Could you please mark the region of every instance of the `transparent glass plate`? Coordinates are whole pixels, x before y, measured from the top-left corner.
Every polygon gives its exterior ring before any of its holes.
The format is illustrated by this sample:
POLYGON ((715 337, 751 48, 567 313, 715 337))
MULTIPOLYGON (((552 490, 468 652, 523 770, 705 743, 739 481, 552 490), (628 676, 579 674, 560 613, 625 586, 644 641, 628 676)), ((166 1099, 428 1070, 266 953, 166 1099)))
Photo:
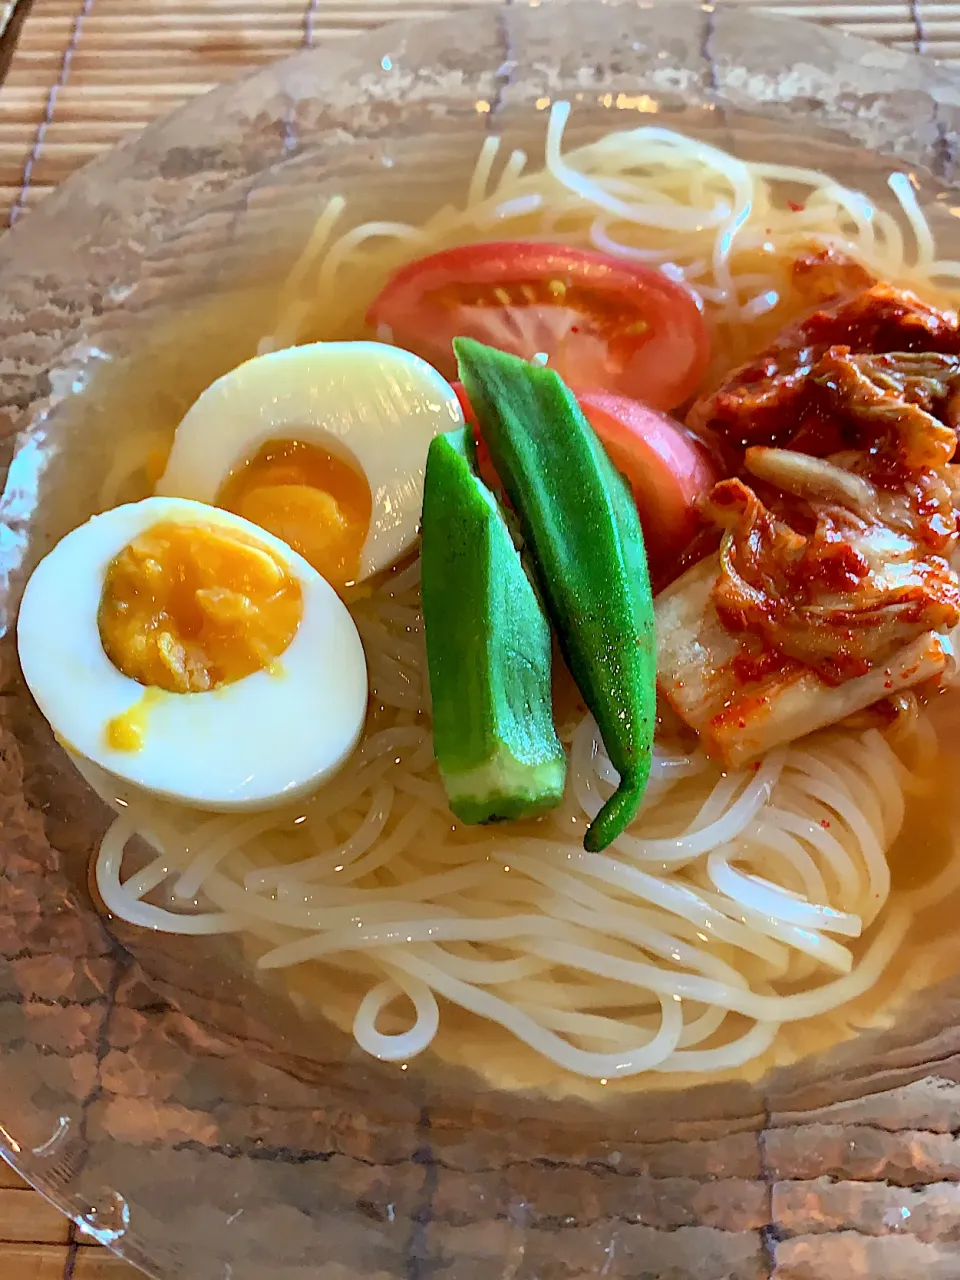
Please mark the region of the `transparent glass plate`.
POLYGON ((252 351, 250 307, 293 261, 326 199, 346 194, 349 219, 418 217, 469 176, 479 144, 493 130, 537 150, 551 99, 573 100, 572 139, 655 118, 752 158, 788 158, 837 172, 848 184, 880 191, 894 163, 914 173, 944 255, 960 258, 960 235, 950 195, 960 153, 960 85, 936 66, 839 34, 741 11, 666 0, 652 5, 540 4, 464 11, 443 21, 391 27, 296 57, 192 103, 70 180, 0 243, 0 399, 6 479, 0 549, 4 713, 0 759, 0 1138, 14 1167, 94 1236, 155 1276, 167 1278, 550 1280, 577 1276, 733 1280, 960 1275, 954 1218, 916 1191, 927 1231, 914 1236, 896 1201, 870 1199, 863 1186, 936 1182, 957 1172, 955 1154, 912 1147, 893 1175, 887 1134, 949 1128, 959 1069, 958 984, 945 982, 908 1007, 890 1029, 870 1032, 758 1081, 613 1093, 606 1101, 498 1086, 489 1074, 423 1057, 404 1074, 361 1055, 350 1039, 268 985, 254 982, 237 944, 139 934, 100 917, 88 887, 88 857, 108 817, 58 749, 20 684, 12 638, 18 598, 28 570, 55 539, 87 516, 130 422, 113 401, 117 374, 143 373, 145 418, 173 422, 203 385, 252 351), (829 1209, 814 1178, 834 1178, 829 1209))

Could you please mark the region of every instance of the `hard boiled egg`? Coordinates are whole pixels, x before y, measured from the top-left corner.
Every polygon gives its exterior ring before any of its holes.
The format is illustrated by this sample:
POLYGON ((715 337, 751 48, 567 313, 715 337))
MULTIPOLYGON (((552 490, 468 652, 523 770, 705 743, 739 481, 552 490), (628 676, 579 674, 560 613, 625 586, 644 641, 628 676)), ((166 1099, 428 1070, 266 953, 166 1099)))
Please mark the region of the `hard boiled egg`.
POLYGON ((26 585, 18 620, 18 650, 25 680, 44 715, 65 747, 122 779, 164 797, 215 810, 268 807, 312 790, 344 762, 359 738, 366 711, 367 677, 362 645, 351 616, 331 586, 287 544, 240 517, 194 501, 156 497, 105 512, 68 534, 39 564, 26 585))
POLYGON ((200 396, 181 422, 156 492, 218 504, 243 515, 290 543, 337 587, 362 580, 392 565, 413 545, 419 526, 427 451, 434 436, 463 424, 454 389, 429 365, 412 354, 384 344, 367 341, 319 343, 290 348, 254 358, 217 380, 200 396))

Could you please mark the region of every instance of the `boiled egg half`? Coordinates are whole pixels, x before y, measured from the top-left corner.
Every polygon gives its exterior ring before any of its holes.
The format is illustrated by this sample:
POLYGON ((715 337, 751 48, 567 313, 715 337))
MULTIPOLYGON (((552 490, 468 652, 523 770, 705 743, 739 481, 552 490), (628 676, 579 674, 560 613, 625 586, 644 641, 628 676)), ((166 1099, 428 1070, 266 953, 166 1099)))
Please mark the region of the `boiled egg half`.
POLYGON ((212 810, 269 807, 313 790, 346 760, 360 736, 367 704, 367 675, 362 645, 352 618, 332 587, 289 545, 238 515, 186 499, 155 497, 107 511, 69 533, 37 566, 25 589, 18 620, 18 651, 25 680, 42 712, 67 750, 154 794, 212 810))
POLYGON ((378 342, 320 342, 257 356, 214 382, 197 400, 180 423, 156 493, 200 500, 236 512, 289 543, 338 589, 359 582, 392 565, 410 549, 418 535, 427 451, 434 436, 463 424, 455 391, 429 364, 409 353, 378 342))

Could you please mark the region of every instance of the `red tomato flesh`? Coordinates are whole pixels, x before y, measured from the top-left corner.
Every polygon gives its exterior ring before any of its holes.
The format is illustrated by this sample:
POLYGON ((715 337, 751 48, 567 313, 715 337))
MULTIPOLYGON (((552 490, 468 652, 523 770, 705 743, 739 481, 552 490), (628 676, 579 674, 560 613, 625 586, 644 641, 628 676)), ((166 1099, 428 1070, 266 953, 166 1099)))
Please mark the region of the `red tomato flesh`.
MULTIPOLYGON (((689 429, 659 411, 631 399, 600 391, 577 392, 579 404, 610 458, 631 486, 643 529, 647 553, 655 576, 675 562, 698 532, 697 503, 721 477, 721 469, 710 451, 689 429)), ((468 425, 472 428, 477 447, 477 464, 480 477, 494 492, 503 490, 462 383, 452 383, 468 425)))
POLYGON ((472 426, 476 426, 476 418, 470 402, 462 383, 459 381, 453 381, 451 386, 457 398, 466 423, 472 426))
POLYGON ((609 457, 631 486, 643 530, 651 568, 662 569, 682 553, 698 530, 697 503, 721 476, 718 466, 706 448, 687 428, 646 404, 602 391, 577 393, 582 410, 607 451, 609 457))
POLYGON ((476 448, 476 462, 478 475, 483 482, 500 497, 503 502, 510 506, 509 500, 504 492, 500 479, 493 465, 487 446, 480 432, 476 417, 462 383, 455 380, 451 385, 458 399, 466 425, 471 428, 476 448))
POLYGON ((456 336, 469 336, 527 359, 546 352, 549 364, 571 385, 598 386, 666 410, 681 404, 697 389, 709 360, 709 338, 702 316, 688 291, 655 269, 602 254, 553 244, 517 242, 497 242, 464 246, 439 252, 401 268, 371 305, 367 320, 385 338, 424 357, 448 377, 456 376, 451 343, 456 336))

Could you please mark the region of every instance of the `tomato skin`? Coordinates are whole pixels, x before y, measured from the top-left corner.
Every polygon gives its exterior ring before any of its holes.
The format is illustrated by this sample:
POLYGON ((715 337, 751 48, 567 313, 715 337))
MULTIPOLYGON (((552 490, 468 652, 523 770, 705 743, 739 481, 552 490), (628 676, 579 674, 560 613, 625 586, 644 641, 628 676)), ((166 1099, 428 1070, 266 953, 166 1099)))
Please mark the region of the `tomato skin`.
POLYGON ((494 467, 486 444, 481 434, 475 414, 462 384, 455 380, 451 385, 457 397, 467 426, 471 428, 475 442, 477 471, 480 478, 506 505, 510 505, 499 477, 494 467))
POLYGON ((562 245, 519 241, 479 243, 442 251, 401 267, 373 302, 366 319, 374 330, 389 329, 389 340, 419 353, 447 376, 455 375, 451 341, 457 336, 470 336, 528 359, 541 351, 569 385, 600 386, 666 410, 685 402, 698 387, 709 361, 709 335, 691 293, 656 269, 603 254, 562 245))
POLYGON ((648 555, 654 570, 675 561, 699 530, 697 503, 720 477, 720 470, 709 450, 689 429, 649 405, 604 391, 576 392, 583 412, 603 444, 612 462, 631 485, 643 528, 648 555))
MULTIPOLYGON (((655 577, 661 578, 664 570, 673 565, 700 530, 696 504, 724 473, 712 450, 685 426, 657 410, 631 399, 602 391, 576 392, 581 409, 616 467, 630 483, 643 528, 648 556, 655 577)), ((506 499, 465 390, 459 381, 452 385, 476 441, 478 473, 485 484, 506 499)))
POLYGON ((466 423, 476 428, 476 417, 473 410, 462 383, 459 381, 453 381, 451 386, 457 398, 466 423))

